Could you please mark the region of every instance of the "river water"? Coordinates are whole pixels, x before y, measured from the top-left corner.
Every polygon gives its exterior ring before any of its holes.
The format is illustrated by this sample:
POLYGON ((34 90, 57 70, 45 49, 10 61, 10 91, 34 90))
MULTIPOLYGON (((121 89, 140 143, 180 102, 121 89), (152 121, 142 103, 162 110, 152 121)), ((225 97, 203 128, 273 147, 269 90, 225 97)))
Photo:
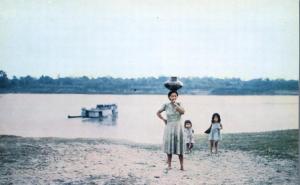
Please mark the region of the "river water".
MULTIPOLYGON (((56 137, 79 138, 109 138, 122 139, 142 143, 161 143, 164 126, 163 122, 157 118, 156 113, 163 103, 169 102, 166 95, 89 95, 67 94, 1 94, 0 99, 0 135, 15 135, 27 137, 56 137), (116 124, 111 124, 107 121, 101 122, 97 120, 93 120, 78 118, 68 119, 67 115, 80 115, 82 107, 89 108, 95 107, 98 104, 105 104, 108 103, 117 103, 119 115, 116 124)), ((210 124, 211 117, 214 112, 218 112, 221 116, 223 127, 222 133, 255 132, 288 129, 294 129, 298 128, 298 96, 218 96, 180 95, 177 100, 181 102, 186 111, 182 118, 182 122, 186 119, 191 120, 196 134, 203 134, 204 131, 210 124)))

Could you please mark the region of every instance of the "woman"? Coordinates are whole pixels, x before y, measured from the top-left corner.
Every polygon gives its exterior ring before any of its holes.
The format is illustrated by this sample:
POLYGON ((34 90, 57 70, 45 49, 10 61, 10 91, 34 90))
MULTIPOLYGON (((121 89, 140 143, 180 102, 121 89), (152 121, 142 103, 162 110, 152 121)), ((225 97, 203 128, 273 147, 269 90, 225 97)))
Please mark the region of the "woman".
POLYGON ((183 170, 183 154, 184 150, 183 131, 181 123, 181 115, 184 114, 185 110, 184 109, 180 104, 176 102, 178 95, 177 91, 171 91, 168 93, 168 97, 170 101, 170 102, 163 105, 159 111, 158 109, 157 115, 160 119, 164 121, 165 125, 163 141, 163 149, 166 154, 167 154, 168 160, 168 168, 171 169, 172 154, 177 154, 179 157, 180 165, 180 169, 183 170), (164 118, 161 114, 164 110, 166 113, 167 119, 164 118))

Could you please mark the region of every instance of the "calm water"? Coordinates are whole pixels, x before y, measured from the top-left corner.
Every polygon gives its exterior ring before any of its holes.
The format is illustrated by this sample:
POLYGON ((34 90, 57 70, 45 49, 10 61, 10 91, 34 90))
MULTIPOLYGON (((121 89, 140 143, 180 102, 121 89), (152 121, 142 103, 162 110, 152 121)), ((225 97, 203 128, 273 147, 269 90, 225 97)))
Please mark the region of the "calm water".
MULTIPOLYGON (((161 143, 164 126, 163 122, 156 117, 156 113, 163 103, 168 102, 167 95, 95 95, 45 94, 5 94, 0 96, 0 134, 4 134, 35 137, 66 137, 70 138, 79 137, 87 137, 91 138, 98 137, 123 139, 137 142, 150 143, 161 143), (113 126, 106 123, 102 123, 95 121, 90 121, 80 118, 72 119, 68 119, 66 115, 80 115, 82 106, 88 108, 94 107, 98 104, 104 104, 106 103, 114 103, 118 104, 119 116, 116 125, 113 126)), ((201 96, 183 95, 178 99, 187 111, 182 120, 191 119, 196 134, 201 133, 209 126, 211 117, 214 112, 220 113, 224 128, 223 132, 230 133, 263 131, 298 128, 298 96, 201 96)))

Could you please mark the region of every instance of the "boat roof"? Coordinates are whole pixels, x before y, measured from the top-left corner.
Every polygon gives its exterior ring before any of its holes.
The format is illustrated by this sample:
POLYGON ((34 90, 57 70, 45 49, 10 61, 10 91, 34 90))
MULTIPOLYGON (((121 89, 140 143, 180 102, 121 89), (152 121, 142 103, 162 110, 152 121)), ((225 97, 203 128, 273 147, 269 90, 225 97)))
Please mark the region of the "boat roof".
POLYGON ((117 105, 115 104, 97 104, 96 108, 97 107, 99 109, 106 109, 117 108, 117 105))

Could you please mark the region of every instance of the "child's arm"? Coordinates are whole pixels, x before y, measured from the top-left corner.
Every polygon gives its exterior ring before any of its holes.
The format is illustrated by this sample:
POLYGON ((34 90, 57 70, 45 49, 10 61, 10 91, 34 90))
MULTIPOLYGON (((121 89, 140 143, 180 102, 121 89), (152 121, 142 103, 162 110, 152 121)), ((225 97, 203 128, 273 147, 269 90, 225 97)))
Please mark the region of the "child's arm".
POLYGON ((223 127, 221 123, 220 124, 220 129, 223 129, 223 127))

